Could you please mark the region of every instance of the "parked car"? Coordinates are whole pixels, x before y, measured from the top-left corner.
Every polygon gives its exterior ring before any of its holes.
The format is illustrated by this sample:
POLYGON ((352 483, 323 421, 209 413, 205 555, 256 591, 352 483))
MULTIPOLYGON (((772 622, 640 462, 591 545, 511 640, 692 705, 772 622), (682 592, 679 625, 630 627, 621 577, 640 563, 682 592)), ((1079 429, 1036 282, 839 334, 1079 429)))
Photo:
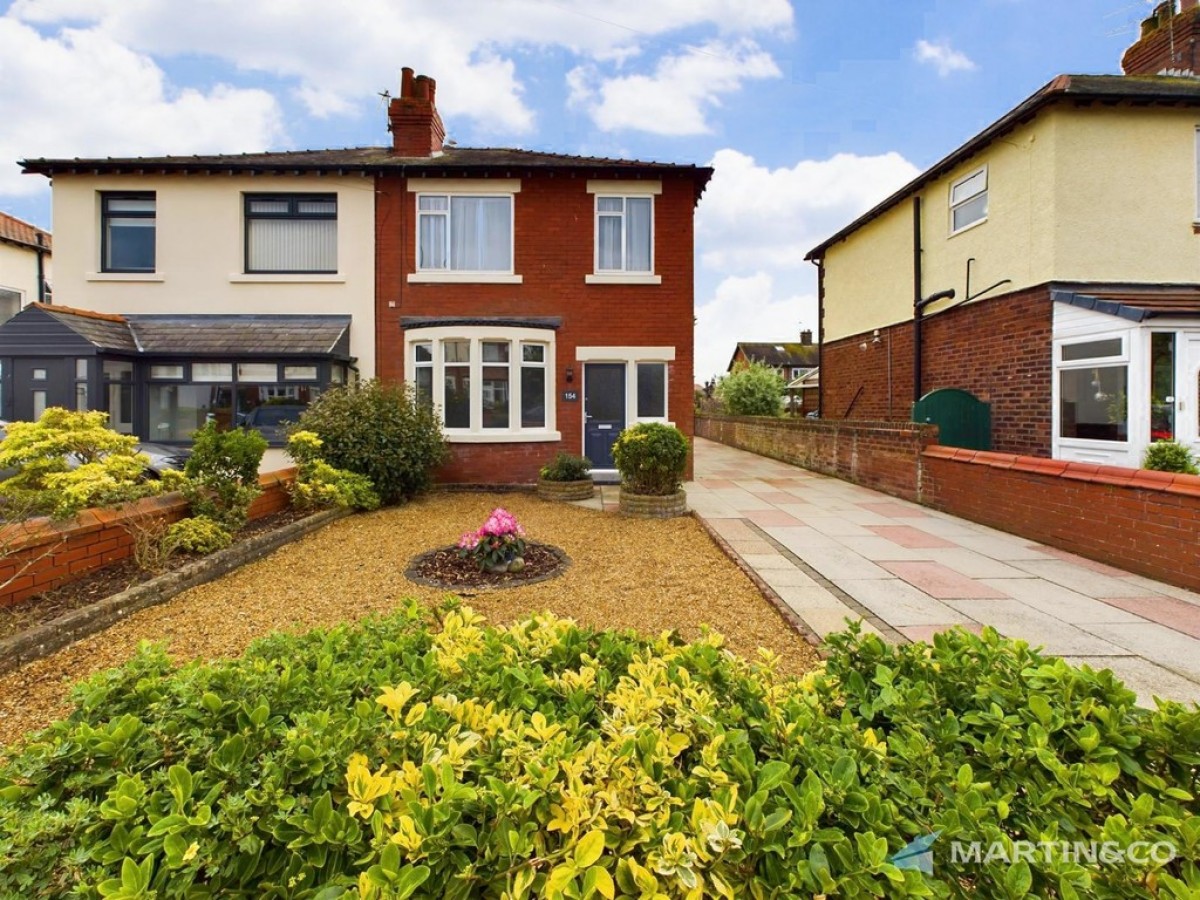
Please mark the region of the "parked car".
POLYGON ((280 445, 286 443, 286 426, 297 422, 307 407, 302 404, 267 404, 255 408, 240 418, 239 427, 258 430, 269 443, 280 445))

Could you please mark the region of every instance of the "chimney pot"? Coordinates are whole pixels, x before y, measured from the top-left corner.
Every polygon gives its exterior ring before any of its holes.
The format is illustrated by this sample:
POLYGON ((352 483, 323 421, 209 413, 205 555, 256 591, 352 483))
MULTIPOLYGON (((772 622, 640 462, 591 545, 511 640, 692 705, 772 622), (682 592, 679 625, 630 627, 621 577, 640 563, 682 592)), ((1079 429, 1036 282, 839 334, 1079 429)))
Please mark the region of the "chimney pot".
POLYGON ((401 71, 401 76, 400 97, 412 97, 413 93, 413 88, 414 70, 410 67, 403 67, 401 71))

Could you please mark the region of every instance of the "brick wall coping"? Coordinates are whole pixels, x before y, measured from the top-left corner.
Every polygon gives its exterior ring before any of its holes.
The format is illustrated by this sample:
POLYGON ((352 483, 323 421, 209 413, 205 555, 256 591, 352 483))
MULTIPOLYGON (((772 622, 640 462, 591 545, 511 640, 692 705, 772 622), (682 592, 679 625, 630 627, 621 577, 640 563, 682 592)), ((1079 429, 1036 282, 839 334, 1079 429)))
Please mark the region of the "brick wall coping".
POLYGON ((924 449, 923 455, 928 457, 1067 479, 1176 494, 1200 498, 1200 476, 1027 456, 989 451, 978 451, 934 445, 924 449))
POLYGON ((739 416, 724 414, 696 413, 696 420, 710 420, 716 422, 727 422, 753 424, 801 430, 824 431, 865 431, 895 433, 905 433, 926 435, 931 439, 936 439, 937 425, 907 421, 843 419, 837 420, 763 416, 739 416))
MULTIPOLYGON (((41 517, 0 527, 0 545, 10 552, 35 548, 70 537, 81 536, 111 526, 143 518, 182 512, 186 509, 186 502, 179 492, 143 498, 135 502, 122 504, 116 507, 87 509, 67 520, 55 520, 49 517, 41 517)), ((296 467, 291 467, 260 475, 259 487, 265 492, 276 485, 285 488, 296 478, 296 467)))

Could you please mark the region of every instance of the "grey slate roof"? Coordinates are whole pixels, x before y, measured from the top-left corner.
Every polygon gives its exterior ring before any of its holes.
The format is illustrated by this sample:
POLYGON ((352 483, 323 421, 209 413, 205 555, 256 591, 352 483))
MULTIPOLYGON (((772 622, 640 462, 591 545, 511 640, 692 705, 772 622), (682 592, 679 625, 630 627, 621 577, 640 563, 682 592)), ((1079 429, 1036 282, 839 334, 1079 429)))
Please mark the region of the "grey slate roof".
POLYGON ((213 356, 331 356, 349 360, 349 332, 352 319, 346 315, 113 315, 48 304, 34 303, 0 327, 1 334, 22 335, 21 341, 28 343, 36 339, 25 334, 31 328, 45 330, 51 322, 68 330, 63 335, 73 334, 98 349, 140 355, 213 356))
POLYGON ((125 316, 141 353, 215 356, 246 355, 347 355, 351 316, 321 315, 129 315, 125 316))
POLYGON ((1200 79, 1176 76, 1078 75, 1063 74, 1057 76, 1017 106, 916 177, 912 181, 808 252, 804 259, 821 259, 829 247, 845 238, 974 155, 1000 137, 1033 118, 1045 107, 1060 101, 1083 107, 1097 104, 1104 106, 1126 102, 1141 106, 1200 106, 1200 79))
POLYGON ((110 173, 141 174, 181 172, 196 173, 226 172, 345 173, 415 175, 460 175, 473 174, 503 177, 511 170, 529 169, 585 172, 593 176, 660 177, 665 173, 676 173, 693 179, 697 200, 714 172, 712 168, 686 164, 582 156, 507 148, 480 148, 446 147, 439 156, 405 157, 395 155, 390 147, 360 147, 356 148, 188 156, 28 159, 19 161, 25 172, 52 176, 57 173, 110 173))
POLYGON ((1200 288, 1181 287, 1156 289, 1142 289, 1132 286, 1125 289, 1110 289, 1079 291, 1054 290, 1051 294, 1052 299, 1057 302, 1092 310, 1138 322, 1161 317, 1200 318, 1200 288))
POLYGON ((54 319, 100 349, 135 353, 137 348, 127 323, 121 316, 98 314, 87 311, 50 305, 33 304, 54 319))
POLYGON ((794 342, 769 343, 765 342, 738 342, 728 368, 731 370, 738 358, 738 350, 742 352, 747 359, 756 360, 769 366, 790 368, 795 367, 811 368, 818 364, 819 348, 816 344, 806 344, 794 342))

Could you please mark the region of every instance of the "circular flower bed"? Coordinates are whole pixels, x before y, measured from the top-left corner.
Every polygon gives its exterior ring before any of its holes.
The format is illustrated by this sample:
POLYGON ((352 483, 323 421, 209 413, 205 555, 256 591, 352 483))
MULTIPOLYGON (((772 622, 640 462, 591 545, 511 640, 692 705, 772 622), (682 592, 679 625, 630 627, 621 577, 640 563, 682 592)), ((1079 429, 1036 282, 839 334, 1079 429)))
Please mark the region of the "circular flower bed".
POLYGON ((486 589, 517 587, 550 579, 561 575, 570 564, 571 560, 564 551, 551 545, 526 543, 524 553, 524 568, 517 572, 493 573, 481 570, 474 559, 462 556, 458 547, 454 546, 436 549, 419 555, 413 559, 405 574, 408 579, 419 584, 456 590, 465 588, 486 589))

